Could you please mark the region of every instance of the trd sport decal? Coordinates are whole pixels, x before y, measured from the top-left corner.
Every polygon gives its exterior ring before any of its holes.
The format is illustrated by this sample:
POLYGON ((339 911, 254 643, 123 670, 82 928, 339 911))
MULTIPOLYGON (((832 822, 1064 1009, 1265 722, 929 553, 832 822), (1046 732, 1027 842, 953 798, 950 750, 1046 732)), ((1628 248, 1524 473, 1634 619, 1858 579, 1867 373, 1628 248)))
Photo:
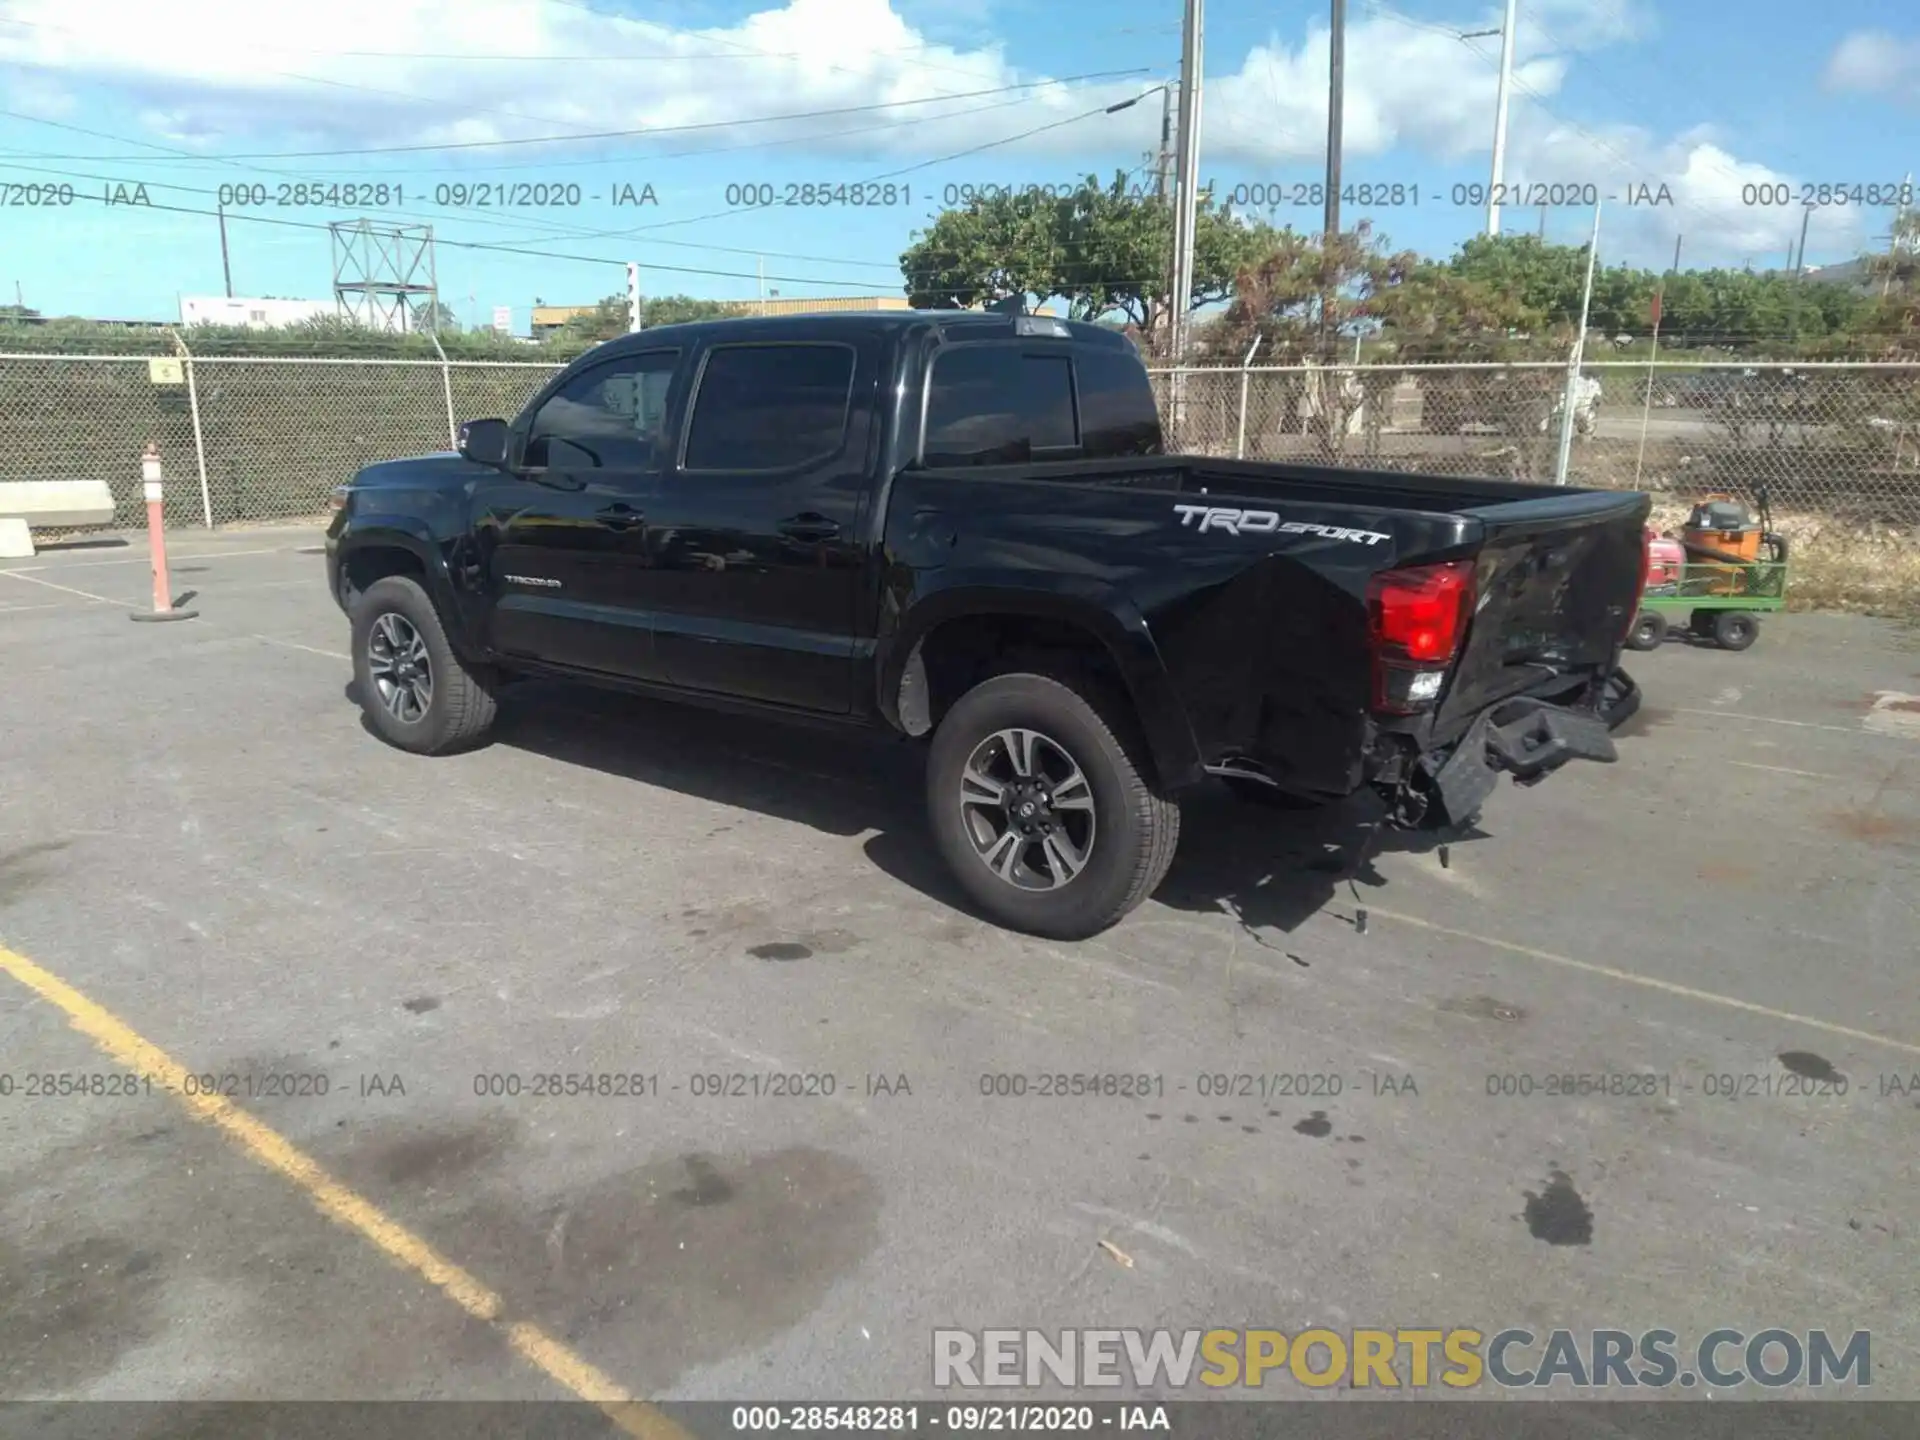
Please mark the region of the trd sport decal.
POLYGON ((1180 516, 1183 528, 1191 526, 1201 532, 1221 530, 1231 534, 1309 534, 1332 540, 1341 540, 1370 546, 1392 538, 1384 533, 1298 521, 1282 521, 1278 512, 1182 504, 1173 507, 1180 516))

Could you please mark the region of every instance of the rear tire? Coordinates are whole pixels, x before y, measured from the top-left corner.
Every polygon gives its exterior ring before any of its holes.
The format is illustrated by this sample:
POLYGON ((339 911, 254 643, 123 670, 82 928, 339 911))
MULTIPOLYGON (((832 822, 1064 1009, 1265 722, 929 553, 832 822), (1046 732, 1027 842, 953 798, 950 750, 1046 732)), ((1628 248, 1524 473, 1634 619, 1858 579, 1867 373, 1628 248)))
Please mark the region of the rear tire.
POLYGON ((1719 612, 1713 623, 1713 637, 1720 647, 1730 651, 1742 651, 1753 645, 1758 633, 1758 620, 1752 613, 1728 610, 1719 612))
POLYGON ((1174 857, 1180 826, 1180 808, 1156 789, 1143 745, 1124 707, 1088 679, 1008 672, 974 686, 947 711, 933 737, 927 775, 927 799, 934 840, 957 883, 987 916, 1006 928, 1060 940, 1086 939, 1114 925, 1158 887, 1174 857))
POLYGON ((385 742, 415 754, 443 754, 474 745, 487 733, 497 712, 490 676, 462 662, 451 647, 432 600, 419 582, 408 576, 391 576, 375 582, 356 597, 351 615, 352 651, 356 692, 369 724, 385 742))
POLYGON ((1627 647, 1637 651, 1652 651, 1658 649, 1665 641, 1669 627, 1666 617, 1662 612, 1649 610, 1639 612, 1626 640, 1627 647))

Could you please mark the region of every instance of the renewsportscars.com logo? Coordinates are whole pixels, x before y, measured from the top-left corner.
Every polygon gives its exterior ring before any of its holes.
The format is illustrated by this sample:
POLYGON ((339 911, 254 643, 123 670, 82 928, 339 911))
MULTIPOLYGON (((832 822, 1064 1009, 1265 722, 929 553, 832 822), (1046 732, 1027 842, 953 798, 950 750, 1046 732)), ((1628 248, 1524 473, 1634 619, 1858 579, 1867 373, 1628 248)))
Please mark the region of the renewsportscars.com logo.
POLYGON ((936 1330, 933 1335, 933 1384, 940 1389, 1083 1387, 1254 1389, 1295 1385, 1316 1389, 1476 1388, 1490 1383, 1501 1388, 1732 1388, 1750 1384, 1768 1388, 1871 1385, 1871 1332, 1854 1330, 1839 1347, 1826 1331, 1716 1329, 1688 1346, 1671 1330, 1554 1330, 1541 1334, 1519 1327, 1493 1332, 1456 1328, 1273 1330, 936 1330))

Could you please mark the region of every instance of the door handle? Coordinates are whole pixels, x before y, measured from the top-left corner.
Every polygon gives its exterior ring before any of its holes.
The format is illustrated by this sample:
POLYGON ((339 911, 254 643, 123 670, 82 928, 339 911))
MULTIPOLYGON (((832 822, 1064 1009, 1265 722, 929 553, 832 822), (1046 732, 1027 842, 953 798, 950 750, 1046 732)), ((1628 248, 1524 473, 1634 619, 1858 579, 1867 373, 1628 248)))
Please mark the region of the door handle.
POLYGON ((610 529, 621 530, 628 529, 644 523, 645 518, 644 513, 623 502, 616 502, 597 511, 597 518, 610 529))
POLYGON ((826 517, 814 514, 803 514, 781 522, 776 526, 779 533, 788 538, 805 542, 824 542, 838 538, 841 532, 840 525, 826 517))

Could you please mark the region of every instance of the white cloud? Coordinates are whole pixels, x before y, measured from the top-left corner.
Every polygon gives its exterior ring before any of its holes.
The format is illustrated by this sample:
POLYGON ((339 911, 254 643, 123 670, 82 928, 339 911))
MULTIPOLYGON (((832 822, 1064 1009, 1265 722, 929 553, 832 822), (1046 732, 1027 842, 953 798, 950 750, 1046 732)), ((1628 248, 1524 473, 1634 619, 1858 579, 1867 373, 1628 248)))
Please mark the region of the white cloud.
POLYGON ((1904 41, 1889 33, 1878 31, 1859 31, 1845 36, 1829 58, 1823 78, 1828 89, 1891 94, 1911 101, 1920 99, 1920 38, 1904 41))
MULTIPOLYGON (((32 68, 47 87, 105 86, 134 106, 149 140, 207 153, 471 143, 667 126, 713 126, 649 143, 533 145, 391 157, 379 164, 441 170, 451 164, 536 169, 614 153, 633 158, 770 144, 769 159, 845 158, 879 173, 1035 129, 1138 94, 1160 75, 958 100, 937 98, 1048 78, 1014 60, 1003 42, 933 44, 898 6, 922 19, 986 8, 986 0, 791 0, 723 26, 628 19, 543 0, 331 0, 325 5, 264 6, 252 0, 0 0, 0 51, 0 64, 32 68), (805 120, 742 121, 878 103, 931 100, 935 103, 805 120)), ((1606 235, 1646 255, 1684 230, 1689 258, 1770 261, 1799 232, 1799 209, 1745 204, 1742 187, 1789 179, 1708 133, 1664 137, 1626 125, 1571 125, 1547 113, 1569 74, 1592 49, 1645 39, 1652 23, 1640 0, 1528 0, 1518 36, 1507 178, 1593 184, 1604 194, 1668 185, 1674 207, 1615 209, 1606 235)), ((1464 43, 1447 27, 1358 8, 1347 29, 1346 170, 1351 180, 1414 180, 1421 159, 1457 164, 1485 155, 1491 142, 1497 40, 1464 43)), ((1324 153, 1328 33, 1318 20, 1288 38, 1274 35, 1241 56, 1210 50, 1201 173, 1312 168, 1324 153)), ((1135 162, 1157 142, 1159 104, 1061 126, 941 168, 962 179, 1059 164, 1062 176, 1135 162)), ((1844 244, 1853 215, 1828 210, 1813 218, 1812 247, 1844 244)), ((1857 55, 1842 70, 1854 83, 1898 81, 1857 55)), ((1498 25, 1498 5, 1455 21, 1462 30, 1498 25)), ((1170 62, 1177 40, 1169 34, 1138 45, 1170 62)), ((337 170, 345 161, 327 159, 275 167, 337 170)))
POLYGON ((4 97, 4 108, 23 114, 51 120, 65 120, 75 115, 79 108, 79 103, 72 91, 65 86, 28 71, 0 67, 0 97, 4 97))

